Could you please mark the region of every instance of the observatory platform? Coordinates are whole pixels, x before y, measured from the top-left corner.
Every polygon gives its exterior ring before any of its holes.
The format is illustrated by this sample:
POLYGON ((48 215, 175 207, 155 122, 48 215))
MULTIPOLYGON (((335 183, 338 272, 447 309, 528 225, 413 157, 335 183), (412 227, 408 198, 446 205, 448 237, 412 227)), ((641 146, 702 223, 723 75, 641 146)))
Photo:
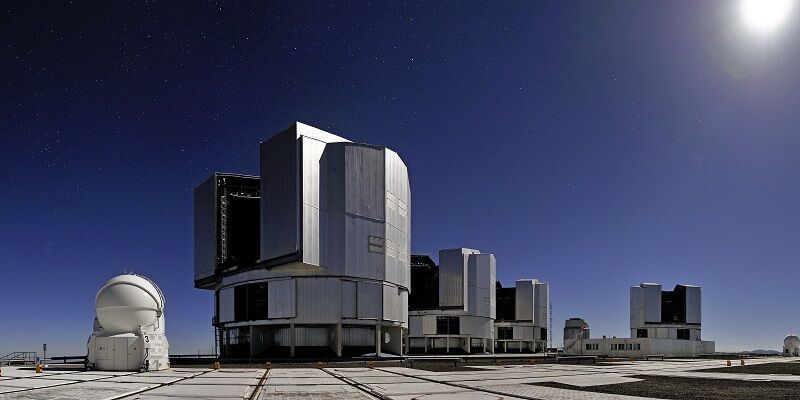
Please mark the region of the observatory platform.
POLYGON ((792 358, 773 357, 747 360, 747 367, 725 367, 726 360, 683 360, 620 362, 591 365, 540 364, 534 365, 484 365, 468 367, 433 368, 438 371, 376 365, 372 368, 340 368, 331 363, 328 368, 281 368, 267 369, 225 368, 218 370, 195 368, 174 368, 162 371, 144 372, 61 371, 48 369, 38 374, 28 368, 4 367, 0 379, 0 399, 25 399, 58 400, 77 399, 154 400, 177 399, 397 399, 529 399, 552 400, 575 399, 626 400, 657 398, 705 398, 702 392, 704 385, 713 385, 727 398, 771 398, 757 392, 761 386, 768 390, 777 389, 790 393, 800 387, 800 375, 763 375, 746 369, 773 366, 800 367, 792 358), (675 394, 651 383, 664 380, 682 382, 675 394), (738 386, 752 388, 743 397, 725 388, 738 386), (637 396, 615 394, 629 392, 632 387, 644 388, 637 396), (599 392, 611 388, 613 392, 599 392))

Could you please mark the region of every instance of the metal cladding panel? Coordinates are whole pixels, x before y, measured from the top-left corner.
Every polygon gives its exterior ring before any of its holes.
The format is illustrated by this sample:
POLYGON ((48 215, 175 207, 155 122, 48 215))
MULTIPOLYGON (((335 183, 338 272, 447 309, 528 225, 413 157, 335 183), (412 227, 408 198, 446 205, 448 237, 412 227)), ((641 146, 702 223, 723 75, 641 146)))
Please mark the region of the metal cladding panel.
POLYGON ((534 328, 530 326, 513 326, 513 331, 512 335, 514 340, 534 340, 534 328))
POLYGON ((701 324, 701 288, 696 286, 686 286, 686 323, 691 324, 701 324))
POLYGON ((284 131, 261 143, 260 150, 261 194, 261 260, 267 260, 295 253, 300 250, 299 243, 299 221, 298 150, 296 126, 293 125, 284 131))
POLYGON ((535 292, 535 302, 534 325, 540 327, 544 327, 550 330, 549 321, 550 308, 549 293, 549 283, 537 282, 534 286, 535 292))
POLYGON ((357 307, 357 282, 353 281, 342 280, 341 283, 342 318, 358 318, 357 307))
POLYGON ((437 333, 437 319, 435 315, 424 315, 423 318, 423 324, 422 329, 424 335, 433 335, 437 333))
POLYGON ((458 307, 467 308, 467 271, 468 257, 464 249, 447 249, 439 251, 439 307, 458 307))
POLYGON ((295 127, 298 137, 303 136, 315 139, 319 141, 328 143, 343 142, 348 142, 350 141, 340 136, 334 134, 306 124, 300 122, 296 122, 292 125, 295 127))
POLYGON ((214 276, 217 263, 216 251, 217 247, 217 240, 216 229, 217 223, 216 202, 217 200, 216 189, 217 178, 215 174, 208 178, 199 186, 194 189, 194 264, 195 270, 194 277, 195 281, 214 276))
POLYGON ((470 254, 468 257, 468 311, 470 315, 493 318, 495 318, 495 310, 496 298, 495 294, 496 280, 496 266, 495 259, 493 254, 470 254))
POLYGON ((219 290, 219 313, 218 317, 220 322, 228 322, 234 320, 234 290, 232 286, 231 288, 227 288, 219 290))
POLYGON ((345 191, 346 195, 345 213, 356 215, 381 221, 385 221, 385 199, 386 195, 384 150, 380 147, 349 143, 344 145, 345 191))
POLYGON ((423 328, 425 316, 421 315, 413 315, 409 317, 409 336, 422 336, 424 333, 423 328))
POLYGON ((644 297, 645 289, 639 286, 634 286, 630 288, 630 329, 636 329, 643 326, 645 322, 644 313, 645 309, 644 304, 644 297))
POLYGON ((400 323, 407 327, 408 322, 409 298, 409 291, 404 289, 401 292, 401 316, 400 323))
POLYGON ((410 188, 407 168, 400 157, 393 151, 385 148, 385 195, 386 237, 387 241, 386 252, 386 280, 407 288, 410 286, 410 188))
POLYGON ((389 321, 406 322, 408 313, 407 300, 408 291, 404 289, 385 284, 383 286, 383 319, 389 321))
POLYGON ((535 283, 533 280, 524 279, 516 281, 515 316, 515 320, 522 321, 534 321, 534 311, 536 302, 535 295, 535 291, 534 287, 535 283))
POLYGON ((339 303, 339 278, 305 277, 294 279, 297 283, 297 314, 296 323, 307 323, 311 324, 322 323, 338 323, 340 320, 339 303))
POLYGON ((320 265, 321 238, 320 231, 320 196, 322 191, 320 166, 326 147, 326 143, 310 137, 302 136, 298 139, 300 153, 301 194, 302 206, 302 222, 301 231, 303 255, 303 262, 314 265, 320 265))
POLYGON ((345 230, 346 236, 346 275, 349 276, 375 280, 383 280, 385 275, 385 258, 384 251, 385 243, 384 239, 385 231, 384 224, 373 220, 346 213, 345 218, 346 226, 345 230))
POLYGON ((342 346, 354 346, 363 347, 374 346, 375 338, 375 332, 373 327, 348 326, 350 327, 342 327, 342 346))
POLYGON ((267 289, 268 299, 268 318, 294 318, 296 315, 296 283, 294 279, 277 280, 269 281, 267 289))
POLYGON ((661 323, 661 285, 653 284, 643 284, 644 291, 645 321, 646 323, 650 322, 657 323, 661 323))
POLYGON ((290 327, 279 327, 275 329, 273 335, 273 340, 277 346, 288 347, 291 345, 291 331, 290 327))
POLYGON ((295 346, 327 346, 329 343, 330 331, 328 327, 297 326, 295 329, 295 346))
POLYGON ((359 281, 358 284, 358 319, 379 319, 382 317, 383 305, 383 285, 377 282, 359 281))
POLYGON ((493 338, 494 324, 492 319, 488 318, 472 316, 460 316, 460 334, 471 336, 493 338))

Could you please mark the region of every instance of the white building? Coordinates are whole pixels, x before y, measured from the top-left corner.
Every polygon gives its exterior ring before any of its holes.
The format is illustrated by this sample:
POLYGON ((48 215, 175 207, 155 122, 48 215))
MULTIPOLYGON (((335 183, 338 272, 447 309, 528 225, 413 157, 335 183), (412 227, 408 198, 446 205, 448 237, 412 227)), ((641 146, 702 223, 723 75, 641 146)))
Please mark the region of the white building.
POLYGON ((493 323, 495 316, 495 298, 496 262, 493 254, 483 254, 474 249, 458 248, 439 251, 440 265, 438 269, 438 301, 430 303, 429 307, 423 307, 409 310, 409 330, 407 347, 410 352, 463 352, 468 353, 492 351, 494 338, 493 323))
POLYGON ((601 356, 642 358, 648 355, 662 355, 666 357, 694 357, 715 352, 715 342, 701 340, 701 287, 690 285, 677 285, 673 291, 662 291, 659 284, 643 283, 630 289, 630 320, 631 338, 607 338, 597 339, 577 338, 569 340, 565 337, 564 350, 568 354, 596 355, 601 356))
POLYGON ((783 356, 794 357, 800 356, 800 338, 795 334, 791 334, 786 336, 784 340, 783 352, 783 356))
POLYGON ((295 356, 299 352, 317 356, 326 354, 402 353, 403 336, 408 326, 410 215, 410 192, 407 168, 398 155, 386 147, 353 143, 341 137, 301 123, 297 123, 261 143, 261 178, 216 173, 195 190, 195 286, 215 291, 215 325, 221 356, 231 358, 282 355, 295 356))
POLYGON ((495 331, 495 352, 543 352, 548 348, 549 317, 550 313, 549 290, 549 284, 533 279, 519 279, 514 288, 497 288, 495 331))

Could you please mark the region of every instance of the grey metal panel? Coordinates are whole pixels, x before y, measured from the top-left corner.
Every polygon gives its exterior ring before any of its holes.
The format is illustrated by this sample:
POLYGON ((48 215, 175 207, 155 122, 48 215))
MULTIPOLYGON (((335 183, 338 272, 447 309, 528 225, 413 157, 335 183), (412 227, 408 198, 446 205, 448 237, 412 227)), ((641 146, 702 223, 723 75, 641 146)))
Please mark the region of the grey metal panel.
POLYGON ((299 277, 294 279, 297 283, 297 316, 296 323, 337 323, 341 319, 339 308, 340 302, 335 300, 340 296, 339 287, 340 279, 336 277, 299 277))
POLYGON ((456 248, 458 249, 444 249, 439 251, 439 307, 459 307, 466 309, 468 305, 467 292, 467 286, 468 280, 467 273, 468 259, 467 254, 468 249, 456 248))
POLYGON ((295 279, 269 280, 267 289, 268 297, 268 318, 294 318, 296 315, 296 286, 295 279))
POLYGON ((303 262, 314 265, 320 265, 320 222, 320 204, 321 182, 320 170, 321 160, 326 149, 326 143, 311 137, 302 136, 298 139, 301 154, 300 158, 301 164, 301 188, 302 214, 302 223, 301 227, 302 235, 303 262))
POLYGON ((436 325, 437 320, 435 315, 424 315, 423 318, 423 327, 422 325, 423 334, 428 335, 432 335, 437 333, 437 323, 436 325))
POLYGON ((644 314, 645 310, 644 303, 644 288, 637 286, 630 287, 630 328, 635 329, 644 326, 644 314))
POLYGON ((299 250, 299 222, 298 151, 296 139, 296 126, 292 125, 284 131, 261 143, 260 150, 261 194, 261 260, 267 260, 292 254, 299 250))
POLYGON ((344 144, 345 158, 345 189, 346 197, 345 212, 382 221, 385 220, 385 165, 383 148, 373 146, 357 144, 344 144))
POLYGON ((219 295, 219 322, 228 322, 234 320, 234 293, 233 286, 229 288, 225 288, 220 290, 219 295))
POLYGON ((305 136, 319 141, 328 143, 343 142, 349 142, 349 140, 337 135, 303 123, 301 122, 296 122, 292 125, 295 127, 298 136, 305 136))
POLYGON ((476 337, 493 338, 494 324, 493 319, 489 318, 467 315, 462 315, 460 318, 460 334, 476 337))
POLYGON ((550 330, 549 316, 550 312, 549 289, 549 284, 542 282, 536 282, 534 287, 535 291, 535 302, 534 325, 540 327, 544 327, 550 330))
POLYGON ((513 339, 518 340, 534 340, 534 328, 531 326, 524 326, 514 325, 512 329, 512 335, 513 339))
POLYGON ((413 315, 409 317, 409 321, 408 326, 409 332, 409 336, 422 336, 424 331, 423 330, 424 320, 425 316, 421 315, 413 315))
POLYGON ((382 223, 355 215, 345 213, 346 258, 346 276, 378 280, 383 280, 385 275, 385 256, 384 252, 385 242, 385 229, 382 223))
POLYGON ((515 307, 515 320, 524 321, 534 321, 534 316, 535 298, 534 281, 527 279, 516 280, 515 307))
POLYGON ((194 277, 195 281, 205 278, 212 277, 215 273, 217 262, 216 252, 217 246, 217 236, 216 232, 217 222, 216 204, 217 198, 216 192, 217 180, 216 174, 213 174, 200 185, 194 189, 194 264, 195 270, 194 277))
POLYGON ((387 255, 386 280, 408 288, 410 283, 410 192, 407 168, 398 155, 389 149, 385 149, 384 153, 385 165, 385 187, 387 255))
POLYGON ((701 288, 696 286, 686 286, 686 323, 693 324, 701 324, 701 288))
POLYGON ((291 345, 291 329, 288 327, 279 327, 275 329, 273 335, 274 341, 277 346, 288 347, 291 345))
POLYGON ((363 347, 374 346, 375 338, 375 334, 374 327, 348 326, 342 328, 342 342, 343 346, 356 346, 363 347))
POLYGON ((325 346, 329 345, 330 329, 326 327, 300 326, 295 327, 295 346, 325 346))
POLYGON ((401 322, 405 318, 403 314, 407 314, 407 306, 404 312, 403 305, 403 298, 402 296, 403 290, 391 285, 383 284, 383 313, 382 317, 384 320, 401 322))
POLYGON ((496 299, 492 292, 495 287, 495 267, 496 269, 495 259, 493 254, 470 254, 468 257, 468 278, 467 282, 468 292, 467 298, 468 306, 468 311, 470 315, 493 318, 495 313, 495 303, 496 299))
POLYGON ((661 285, 655 284, 643 284, 644 291, 645 323, 650 322, 661 323, 661 285))
POLYGON ((354 281, 342 280, 341 283, 342 318, 357 318, 358 315, 357 310, 357 282, 354 281))
POLYGON ((358 281, 358 319, 378 319, 382 317, 383 305, 383 285, 377 282, 363 281, 358 281))

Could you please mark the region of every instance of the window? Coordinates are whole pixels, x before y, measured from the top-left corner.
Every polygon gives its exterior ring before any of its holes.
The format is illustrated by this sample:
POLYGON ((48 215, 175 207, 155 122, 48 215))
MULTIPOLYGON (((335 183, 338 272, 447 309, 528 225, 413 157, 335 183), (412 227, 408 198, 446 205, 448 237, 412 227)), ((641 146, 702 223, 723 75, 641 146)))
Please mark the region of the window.
POLYGON ((261 282, 248 285, 248 320, 258 320, 267 319, 267 282, 261 282))
POLYGON ((585 349, 589 351, 595 351, 599 350, 599 344, 595 343, 588 343, 585 345, 585 349))
POLYGON ((239 285, 234 288, 234 321, 247 321, 247 285, 239 285))
POLYGON ((238 322, 242 321, 267 319, 267 282, 260 282, 258 283, 242 285, 234 287, 234 321, 238 322))
POLYGON ((453 316, 437 316, 437 334, 453 334, 457 335, 460 331, 460 321, 459 317, 453 316))
POLYGON ((637 342, 634 346, 634 350, 641 350, 640 344, 638 343, 637 342))
POLYGON ((543 340, 547 340, 548 338, 548 333, 547 328, 540 328, 541 330, 541 334, 540 339, 543 340))
POLYGON ((680 340, 689 340, 690 338, 690 336, 689 329, 677 329, 677 339, 680 340))
POLYGON ((506 339, 507 340, 513 339, 513 327, 498 327, 498 339, 502 340, 506 339))
POLYGON ((632 344, 627 344, 626 346, 626 350, 633 350, 633 348, 632 344))
POLYGON ((648 333, 647 329, 637 329, 637 338, 646 338, 648 337, 648 333))

